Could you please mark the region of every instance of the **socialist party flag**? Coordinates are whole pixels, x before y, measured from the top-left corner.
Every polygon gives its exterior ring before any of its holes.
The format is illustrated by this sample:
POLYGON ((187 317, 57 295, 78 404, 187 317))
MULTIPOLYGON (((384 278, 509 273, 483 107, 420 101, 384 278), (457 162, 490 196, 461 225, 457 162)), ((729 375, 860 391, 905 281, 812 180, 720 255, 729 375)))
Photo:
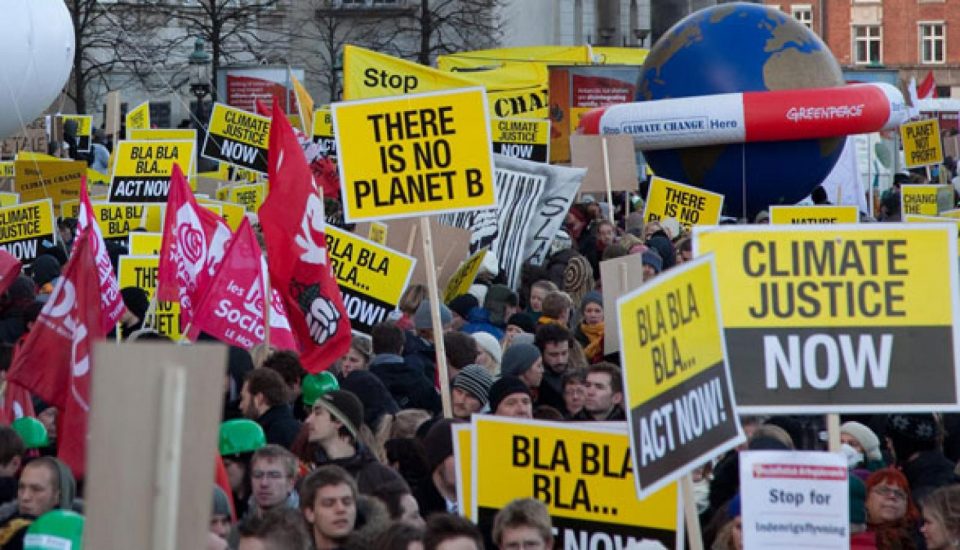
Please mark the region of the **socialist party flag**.
POLYGON ((19 385, 57 408, 60 413, 57 424, 57 456, 69 466, 77 477, 83 476, 85 469, 85 454, 87 423, 90 407, 92 372, 91 353, 94 341, 102 339, 105 333, 101 326, 101 301, 97 266, 88 230, 78 233, 70 259, 65 267, 62 275, 23 344, 16 352, 7 376, 8 380, 19 385))
POLYGON ((312 174, 294 132, 278 104, 274 101, 268 154, 269 193, 258 213, 266 245, 271 284, 282 297, 293 332, 301 348, 301 362, 310 373, 323 371, 348 351, 351 339, 351 328, 338 286, 331 273, 325 238, 324 207, 312 174))
POLYGON ((114 274, 112 266, 101 231, 94 216, 91 202, 88 193, 85 175, 81 180, 78 220, 77 225, 80 233, 89 228, 88 235, 96 263, 100 288, 101 310, 101 327, 104 332, 108 332, 119 321, 126 309, 121 296, 117 279, 114 274))

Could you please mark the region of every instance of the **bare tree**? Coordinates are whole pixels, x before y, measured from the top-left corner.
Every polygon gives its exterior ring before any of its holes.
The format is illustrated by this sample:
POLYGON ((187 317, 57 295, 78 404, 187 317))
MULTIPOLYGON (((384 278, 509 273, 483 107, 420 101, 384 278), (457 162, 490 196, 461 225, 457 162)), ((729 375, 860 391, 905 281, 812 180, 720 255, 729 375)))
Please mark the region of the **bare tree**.
POLYGON ((502 27, 496 15, 504 0, 420 0, 418 6, 399 22, 400 31, 408 40, 401 43, 411 43, 414 49, 402 52, 403 56, 413 59, 424 65, 431 65, 438 55, 448 54, 460 51, 495 47, 502 36, 502 27))

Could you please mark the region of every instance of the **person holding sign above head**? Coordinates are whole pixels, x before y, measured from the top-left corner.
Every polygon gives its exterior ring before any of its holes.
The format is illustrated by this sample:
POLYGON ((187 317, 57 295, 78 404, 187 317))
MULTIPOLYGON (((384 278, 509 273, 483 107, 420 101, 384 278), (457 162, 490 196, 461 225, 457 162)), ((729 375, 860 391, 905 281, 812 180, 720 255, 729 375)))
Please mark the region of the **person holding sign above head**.
POLYGON ((923 523, 921 529, 927 550, 955 550, 960 548, 960 486, 952 485, 937 489, 921 502, 923 513, 923 523))

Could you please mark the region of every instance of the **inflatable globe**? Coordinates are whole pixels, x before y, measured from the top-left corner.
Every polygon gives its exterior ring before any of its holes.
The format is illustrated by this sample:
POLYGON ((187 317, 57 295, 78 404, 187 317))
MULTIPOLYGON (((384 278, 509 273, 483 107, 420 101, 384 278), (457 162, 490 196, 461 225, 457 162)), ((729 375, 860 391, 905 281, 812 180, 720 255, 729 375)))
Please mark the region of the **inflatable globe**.
MULTIPOLYGON (((718 5, 693 13, 668 30, 652 48, 643 66, 637 101, 722 93, 839 86, 844 83, 839 65, 825 44, 810 30, 790 16, 776 9, 756 4, 735 3, 718 5)), ((802 199, 827 176, 842 153, 845 137, 814 140, 723 145, 644 152, 645 157, 656 175, 724 194, 725 215, 752 218, 771 204, 792 204, 802 199)))

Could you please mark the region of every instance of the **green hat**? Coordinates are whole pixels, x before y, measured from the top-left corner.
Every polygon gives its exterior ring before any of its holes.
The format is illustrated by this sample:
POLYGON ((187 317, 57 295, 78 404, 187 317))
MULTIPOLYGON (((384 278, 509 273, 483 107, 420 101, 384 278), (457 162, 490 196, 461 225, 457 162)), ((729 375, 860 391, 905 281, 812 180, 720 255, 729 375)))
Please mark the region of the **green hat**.
POLYGON ((11 426, 20 436, 24 443, 26 449, 33 449, 47 447, 50 443, 48 433, 44 425, 40 421, 35 418, 26 416, 17 419, 12 422, 11 426))
POLYGON ((306 406, 312 407, 318 397, 332 391, 339 389, 339 384, 335 376, 327 370, 316 374, 311 374, 304 377, 301 383, 303 401, 306 406))
POLYGON ((82 540, 84 525, 84 517, 72 511, 57 509, 46 513, 33 522, 27 530, 23 545, 24 550, 82 550, 82 540))
POLYGON ((254 421, 247 419, 233 419, 222 423, 219 432, 219 448, 221 456, 227 456, 247 453, 251 453, 266 445, 266 438, 262 427, 254 421))

